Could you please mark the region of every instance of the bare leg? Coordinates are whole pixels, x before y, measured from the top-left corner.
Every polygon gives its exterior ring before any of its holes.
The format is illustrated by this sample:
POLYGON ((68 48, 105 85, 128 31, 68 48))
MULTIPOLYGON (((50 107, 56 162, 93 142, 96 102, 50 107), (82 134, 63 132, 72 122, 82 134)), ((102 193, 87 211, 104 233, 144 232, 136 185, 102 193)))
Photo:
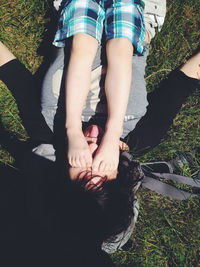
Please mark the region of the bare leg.
POLYGON ((127 39, 123 38, 119 38, 115 39, 112 39, 107 42, 106 49, 107 54, 108 66, 105 85, 105 90, 107 99, 108 111, 108 119, 106 125, 105 133, 102 140, 99 148, 93 162, 93 171, 104 171, 117 169, 119 160, 119 145, 120 137, 122 133, 123 129, 123 123, 126 110, 128 102, 132 73, 132 68, 133 46, 131 42, 127 39))
POLYGON ((189 77, 193 78, 198 79, 200 80, 200 52, 198 53, 189 59, 189 60, 179 69, 183 72, 189 77))
POLYGON ((92 163, 92 156, 90 152, 89 147, 85 139, 83 134, 82 129, 81 117, 84 104, 90 87, 91 75, 91 70, 93 61, 97 50, 98 44, 97 40, 90 36, 89 35, 80 33, 81 34, 76 34, 73 38, 71 54, 66 78, 66 130, 68 141, 68 158, 69 164, 73 167, 91 167, 92 163))
POLYGON ((12 60, 16 58, 8 49, 0 40, 0 66, 1 66, 12 60))

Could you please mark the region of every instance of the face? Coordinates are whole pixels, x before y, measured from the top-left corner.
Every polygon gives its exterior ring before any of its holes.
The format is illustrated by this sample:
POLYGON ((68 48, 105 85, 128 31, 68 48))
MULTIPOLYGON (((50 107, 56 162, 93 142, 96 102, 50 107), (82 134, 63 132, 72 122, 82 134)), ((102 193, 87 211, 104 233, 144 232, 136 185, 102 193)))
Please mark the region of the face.
MULTIPOLYGON (((93 174, 91 175, 95 177, 90 182, 95 184, 99 182, 101 178, 99 176, 103 177, 106 176, 108 180, 115 179, 117 175, 117 170, 111 171, 99 172, 92 172, 92 169, 90 168, 76 168, 70 167, 69 170, 69 175, 72 180, 76 179, 78 175, 81 178, 85 176, 86 173, 93 174)), ((103 136, 104 132, 99 126, 95 125, 91 125, 84 131, 84 135, 87 141, 92 155, 94 156, 97 150, 103 136)), ((120 141, 120 142, 119 146, 120 150, 128 150, 128 146, 124 143, 120 141)))

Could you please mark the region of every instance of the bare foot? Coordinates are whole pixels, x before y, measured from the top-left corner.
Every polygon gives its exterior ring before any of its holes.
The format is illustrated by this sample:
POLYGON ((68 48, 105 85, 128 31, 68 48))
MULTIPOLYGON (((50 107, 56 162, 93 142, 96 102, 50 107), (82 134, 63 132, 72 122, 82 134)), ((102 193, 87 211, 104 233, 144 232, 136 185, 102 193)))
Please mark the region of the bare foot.
POLYGON ((88 168, 92 166, 92 155, 90 151, 89 147, 85 138, 82 131, 75 129, 77 130, 72 129, 74 130, 67 130, 68 146, 68 160, 69 164, 73 167, 86 167, 88 168))
POLYGON ((193 78, 198 79, 200 80, 200 52, 198 53, 192 57, 185 63, 184 64, 184 65, 179 69, 183 72, 189 77, 193 78))
POLYGON ((10 52, 8 48, 0 41, 0 66, 4 65, 5 64, 11 60, 17 58, 11 53, 13 52, 10 52))
POLYGON ((93 171, 100 171, 98 172, 111 171, 115 170, 118 168, 119 158, 119 137, 114 135, 113 133, 107 132, 106 132, 103 137, 101 143, 93 161, 92 167, 93 171))

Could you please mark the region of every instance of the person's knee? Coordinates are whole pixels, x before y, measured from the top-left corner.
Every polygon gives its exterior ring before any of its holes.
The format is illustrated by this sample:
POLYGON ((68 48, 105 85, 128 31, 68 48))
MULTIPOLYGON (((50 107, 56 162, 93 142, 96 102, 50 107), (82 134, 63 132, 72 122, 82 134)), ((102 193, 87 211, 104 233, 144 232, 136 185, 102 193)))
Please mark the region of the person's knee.
POLYGON ((106 45, 107 55, 108 57, 111 56, 115 57, 121 60, 122 59, 128 57, 128 58, 132 57, 133 53, 133 45, 129 39, 121 37, 123 38, 116 38, 108 40, 106 45))
POLYGON ((72 44, 71 53, 78 56, 79 58, 82 57, 87 57, 89 56, 94 57, 96 53, 98 46, 98 41, 93 37, 87 34, 83 33, 79 33, 75 35, 74 34, 72 44))

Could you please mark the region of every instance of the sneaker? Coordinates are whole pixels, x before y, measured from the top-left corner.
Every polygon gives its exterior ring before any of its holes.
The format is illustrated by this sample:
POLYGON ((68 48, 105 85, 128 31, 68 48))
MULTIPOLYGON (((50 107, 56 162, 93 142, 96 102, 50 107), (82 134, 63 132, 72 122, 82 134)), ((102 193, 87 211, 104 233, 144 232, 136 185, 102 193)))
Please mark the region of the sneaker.
POLYGON ((133 241, 130 239, 121 247, 120 251, 128 251, 132 249, 133 249, 134 245, 133 241))
MULTIPOLYGON (((197 158, 198 156, 196 155, 200 154, 200 147, 197 147, 197 148, 190 152, 186 152, 182 154, 179 154, 176 158, 169 161, 169 163, 172 167, 174 171, 175 171, 179 170, 185 166, 190 166, 190 167, 198 165, 196 164, 197 158)), ((200 164, 200 161, 199 162, 200 164)))
POLYGON ((151 172, 158 173, 173 173, 174 168, 173 167, 170 162, 162 161, 158 161, 160 162, 150 162, 141 164, 142 168, 142 169, 144 172, 145 173, 151 172))
MULTIPOLYGON (((167 161, 150 162, 144 163, 141 164, 143 172, 146 173, 152 172, 157 173, 173 173, 178 171, 179 172, 181 168, 188 165, 189 166, 198 168, 197 163, 197 159, 199 154, 200 156, 200 147, 198 147, 191 152, 186 152, 182 154, 180 154, 175 158, 167 162, 167 161)), ((200 178, 200 170, 198 174, 199 180, 200 178)), ((199 160, 199 166, 200 164, 200 158, 199 160)))

